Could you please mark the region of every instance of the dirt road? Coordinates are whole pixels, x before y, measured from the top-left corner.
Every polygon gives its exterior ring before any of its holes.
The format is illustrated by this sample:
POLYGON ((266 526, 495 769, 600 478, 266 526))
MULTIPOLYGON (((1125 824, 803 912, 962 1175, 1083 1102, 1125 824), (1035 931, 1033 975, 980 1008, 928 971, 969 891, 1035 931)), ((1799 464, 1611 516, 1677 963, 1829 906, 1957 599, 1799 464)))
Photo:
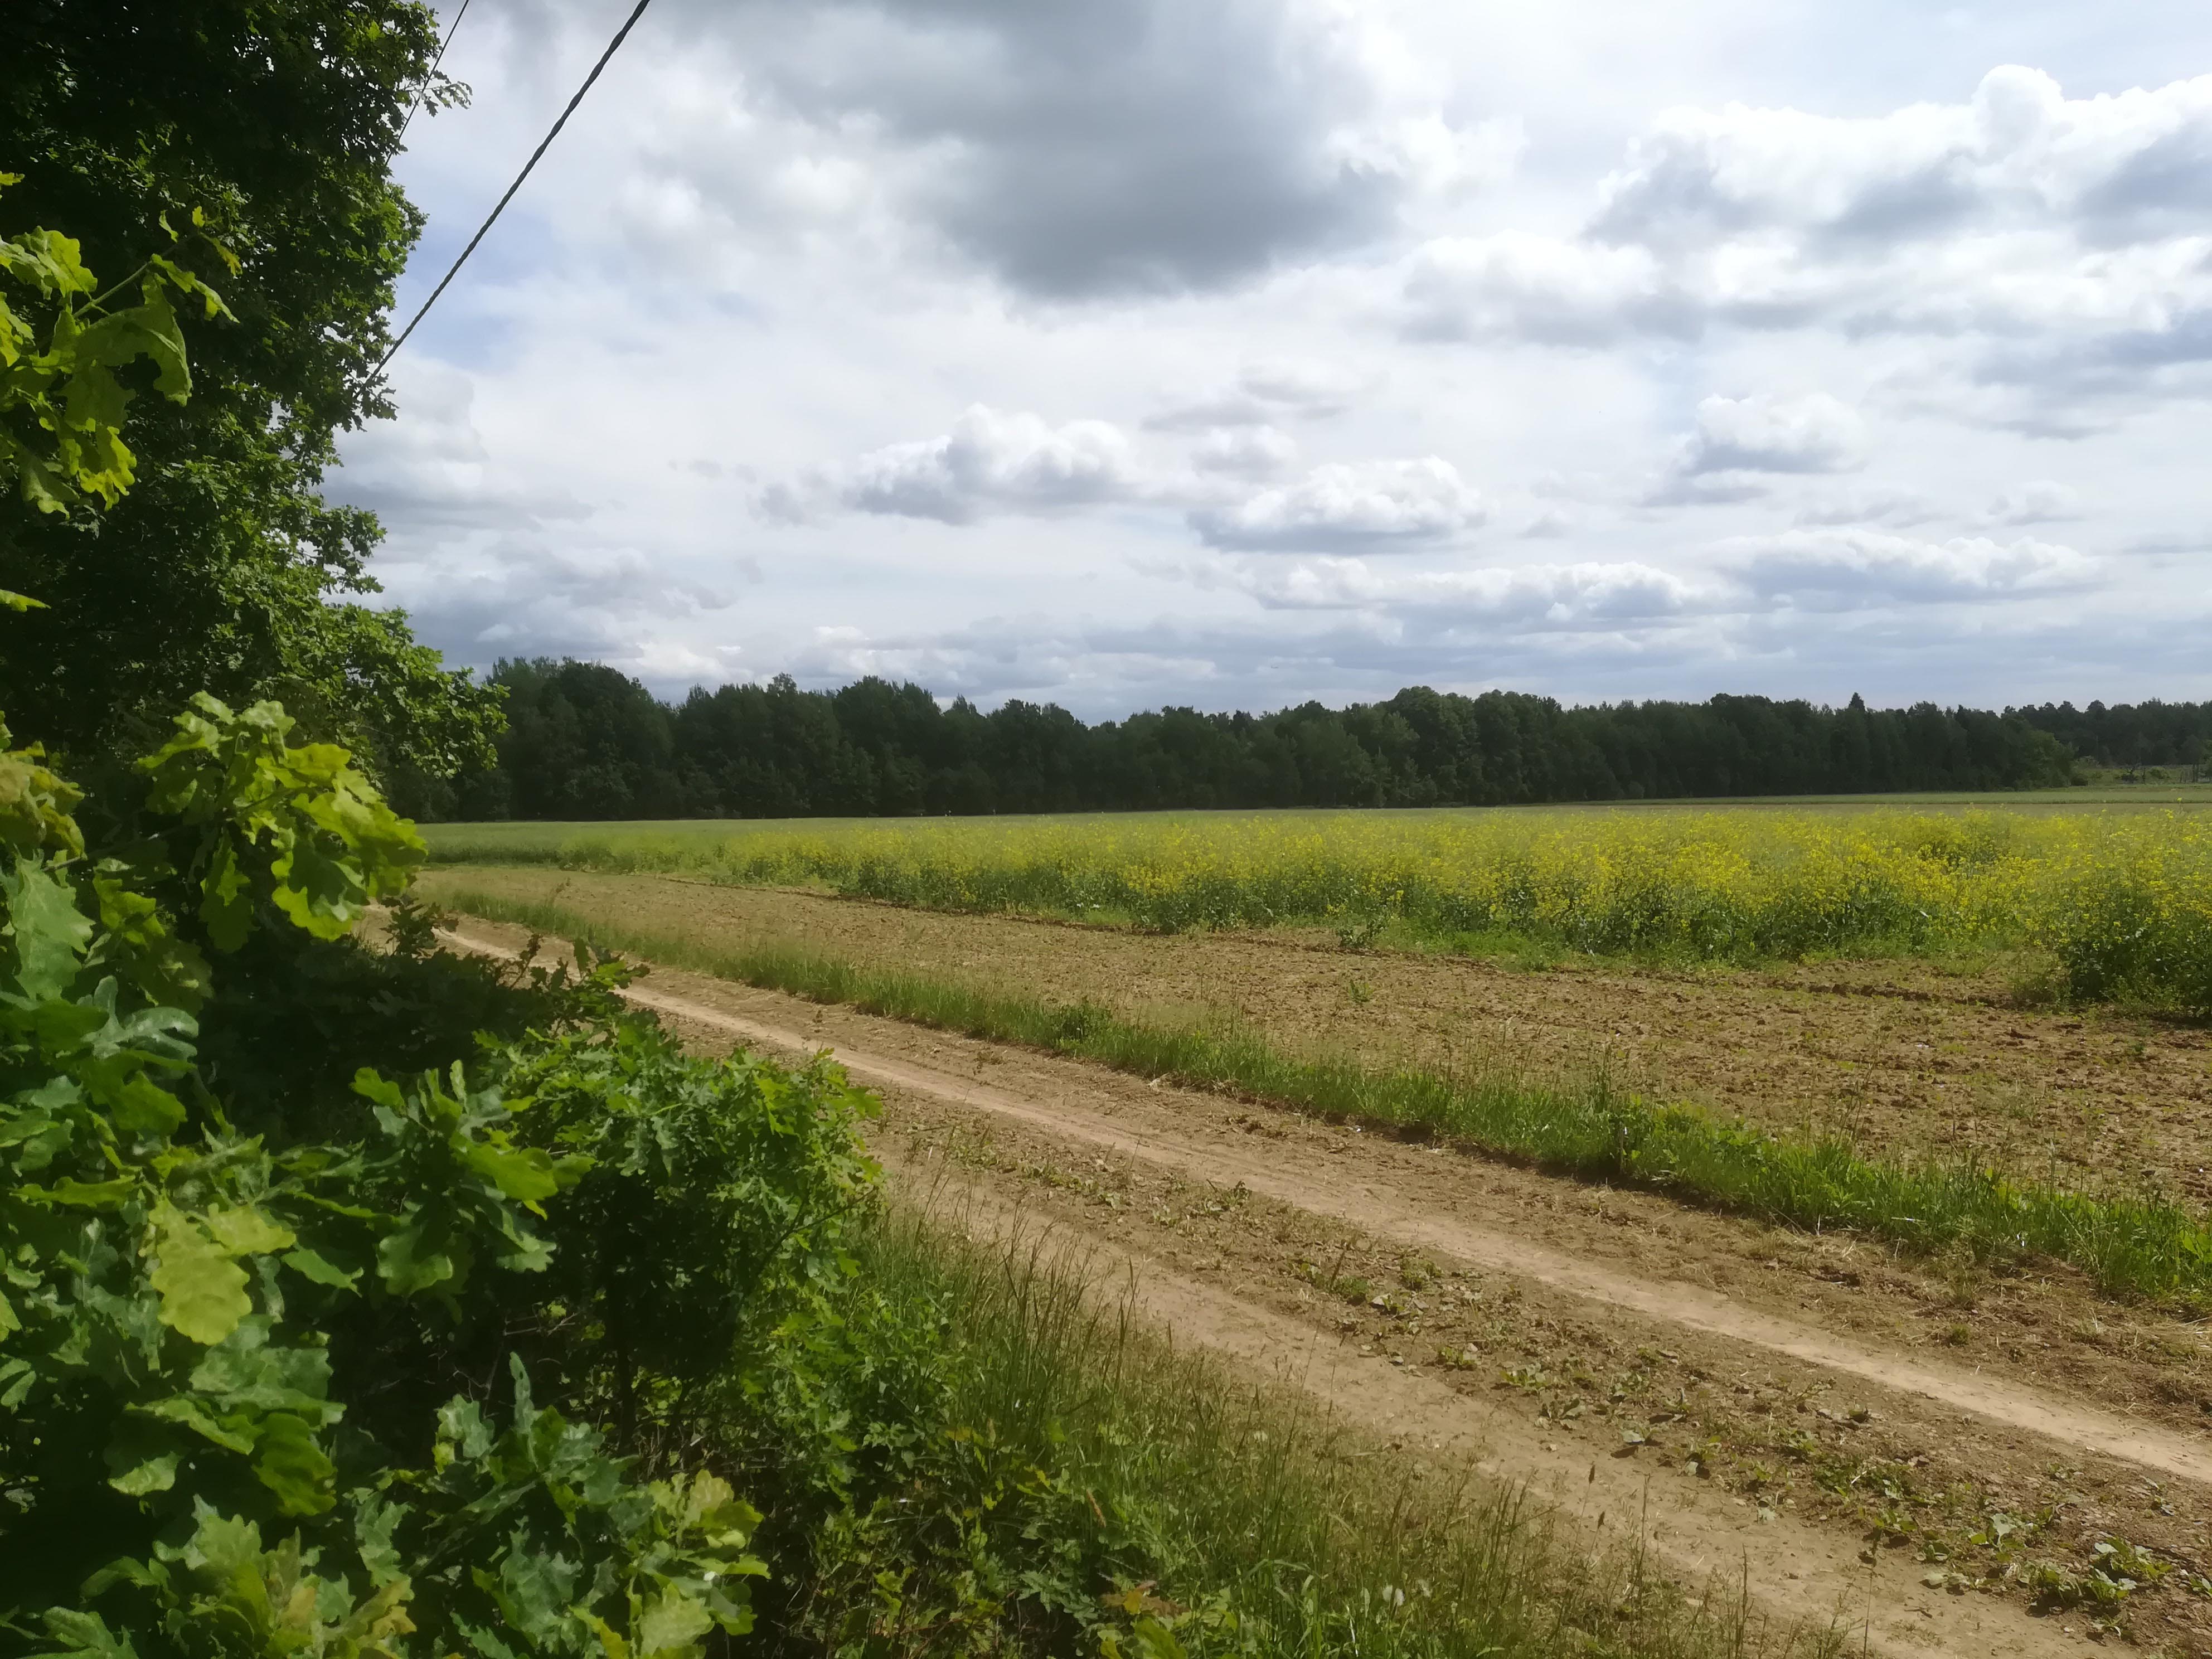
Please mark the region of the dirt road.
MULTIPOLYGON (((2168 1583, 2096 1601, 2085 1574, 2120 1548, 2179 1582, 2204 1569, 2205 1522, 2212 1520, 2212 1441, 2171 1401, 2162 1412, 2121 1409, 2144 1381, 2117 1354, 2094 1391, 2039 1387, 2034 1369, 1931 1358, 1917 1298, 1898 1294, 1849 1241, 1794 1240, 1638 1195, 1607 1193, 1042 1055, 935 1033, 693 975, 659 971, 631 994, 690 1036, 801 1054, 826 1048, 886 1103, 873 1141, 896 1179, 959 1183, 981 1225, 1041 1224, 1127 1279, 1140 1307, 1182 1340, 1285 1376, 1412 1457, 1456 1461, 1540 1491, 1589 1528, 1641 1525, 1651 1547, 1686 1582, 1739 1576, 1778 1619, 1849 1625, 1855 1642, 1887 1652, 2053 1653, 2077 1649, 2095 1624, 2193 1651, 2212 1649, 2195 1601, 2168 1583)), ((511 951, 521 933, 471 920, 457 941, 472 950, 511 951)))

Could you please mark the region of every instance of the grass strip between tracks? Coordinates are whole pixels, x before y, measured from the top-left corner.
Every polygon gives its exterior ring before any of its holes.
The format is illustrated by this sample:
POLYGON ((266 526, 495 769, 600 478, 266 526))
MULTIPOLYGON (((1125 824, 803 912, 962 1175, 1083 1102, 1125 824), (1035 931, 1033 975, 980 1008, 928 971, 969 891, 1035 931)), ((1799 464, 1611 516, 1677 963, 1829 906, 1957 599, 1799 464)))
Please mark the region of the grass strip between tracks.
POLYGON ((1843 1139, 1792 1139, 1622 1091, 1601 1067, 1577 1078, 1543 1082, 1509 1070, 1447 1073, 1287 1054, 1253 1034, 1171 1028, 1125 1017, 1096 1002, 1059 1003, 894 969, 861 966, 773 941, 722 947, 549 903, 454 888, 439 896, 453 908, 739 982, 979 1038, 1018 1043, 1202 1088, 1229 1091, 1310 1114, 1419 1131, 1549 1172, 1659 1191, 1686 1202, 1807 1229, 1855 1229, 1924 1252, 1960 1247, 1986 1261, 2039 1255, 2081 1268, 2107 1294, 2146 1297, 2198 1310, 2212 1304, 2212 1231, 2203 1215, 2166 1202, 2071 1191, 1966 1165, 1869 1159, 1843 1139))

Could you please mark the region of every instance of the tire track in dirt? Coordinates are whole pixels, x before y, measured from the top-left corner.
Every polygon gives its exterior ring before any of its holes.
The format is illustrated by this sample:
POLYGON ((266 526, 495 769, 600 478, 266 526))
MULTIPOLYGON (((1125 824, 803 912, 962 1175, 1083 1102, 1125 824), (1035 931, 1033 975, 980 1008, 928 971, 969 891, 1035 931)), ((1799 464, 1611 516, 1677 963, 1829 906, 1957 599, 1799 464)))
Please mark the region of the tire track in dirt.
MULTIPOLYGON (((1711 1289, 1578 1259, 1555 1234, 1548 1245, 1466 1218, 1454 1185, 1367 1155, 1341 1164, 1253 1137, 1218 1097, 1107 1073, 1082 1062, 943 1034, 703 977, 692 995, 640 985, 624 994, 676 1024, 797 1057, 828 1052, 858 1081, 883 1090, 897 1118, 933 1112, 1150 1168, 1158 1176, 1254 1194, 1398 1247, 1416 1247, 1528 1280, 1598 1310, 1766 1352, 1943 1403, 1981 1425, 2206 1482, 2212 1458, 2182 1434, 1861 1343, 1764 1312, 1711 1289), (918 1042, 976 1062, 1013 1061, 1019 1093, 913 1056, 918 1042), (795 1022, 831 1020, 862 1040, 828 1042, 795 1022)), ((1082 1238, 1094 1259, 1121 1269, 1139 1308, 1184 1346, 1213 1349, 1238 1366, 1278 1375, 1322 1400, 1352 1427, 1390 1439, 1407 1453, 1530 1487, 1587 1529, 1637 1516, 1635 1530, 1679 1581, 1733 1593, 1739 1577, 1779 1624, 1850 1630, 1846 1645, 1898 1655, 1956 1651, 2027 1656, 2080 1652, 2080 1616, 2034 1618, 2011 1595, 1945 1594, 1902 1551, 1859 1550, 1856 1531, 1739 1498, 1681 1468, 1622 1461, 1544 1437, 1558 1431, 1436 1374, 1401 1368, 1240 1285, 1228 1289, 1082 1218, 1052 1224, 1082 1238)), ((963 1172, 963 1182, 1015 1182, 1016 1199, 989 1190, 978 1200, 994 1217, 1019 1214, 1033 1195, 1024 1177, 1002 1165, 994 1177, 963 1172)), ((522 931, 467 919, 485 932, 450 935, 459 947, 511 959, 522 931)), ((908 1187, 909 1180, 890 1135, 877 1135, 875 1151, 908 1187)))
POLYGON ((2081 1641, 2055 1621, 2029 1618, 2014 1604, 1983 1596, 1954 1597, 1929 1589, 1895 1558, 1854 1562, 1831 1532, 1796 1517, 1746 1510, 1717 1490, 1675 1474, 1596 1458, 1532 1439, 1513 1416, 1434 1379, 1364 1358, 1299 1321, 1236 1296, 1062 1221, 1045 1222, 980 1184, 968 1184, 931 1206, 979 1242, 1030 1249, 1079 1266, 1099 1297, 1125 1298, 1136 1314, 1184 1346, 1200 1348, 1305 1393, 1336 1417, 1415 1457, 1525 1489, 1595 1544, 1635 1542, 1690 1590, 1734 1595, 1740 1585, 1777 1625, 1839 1637, 1839 1649, 1917 1658, 1930 1653, 1972 1652, 1990 1659, 2030 1659, 2081 1652, 2081 1641))
MULTIPOLYGON (((1984 1420, 2167 1474, 2212 1486, 2212 1450, 2183 1435, 1949 1367, 1930 1365, 1849 1341, 1818 1328, 1745 1307, 1732 1297, 1681 1280, 1639 1279, 1465 1219, 1395 1201, 1370 1176, 1351 1186, 1284 1166, 1262 1149, 1192 1133, 1199 1119, 1164 1111, 1139 1132, 1122 1118, 1088 1109, 1070 1097, 1043 1103, 917 1061, 820 1042, 807 1033, 741 1017, 655 989, 634 986, 626 994, 641 1006, 789 1053, 811 1054, 826 1047, 854 1079, 888 1085, 1023 1123, 1193 1179, 1245 1188, 1410 1248, 1438 1251, 1592 1301, 1774 1352, 1948 1406, 1984 1420)), ((512 954, 495 941, 455 935, 457 944, 489 954, 512 954)), ((1184 1092, 1160 1085, 1164 1105, 1184 1092)))

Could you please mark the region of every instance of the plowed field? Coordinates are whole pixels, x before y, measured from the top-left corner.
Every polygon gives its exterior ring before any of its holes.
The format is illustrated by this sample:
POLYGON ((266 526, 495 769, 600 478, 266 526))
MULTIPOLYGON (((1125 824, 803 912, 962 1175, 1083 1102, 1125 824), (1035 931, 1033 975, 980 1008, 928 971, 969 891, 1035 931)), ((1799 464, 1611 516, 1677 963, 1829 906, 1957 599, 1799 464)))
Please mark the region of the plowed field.
MULTIPOLYGON (((2054 1653, 2117 1634, 2166 1651, 2212 1652, 2212 1359, 2195 1323, 2114 1302, 2063 1270, 1999 1272, 1735 1219, 1036 1054, 664 969, 637 994, 702 1044, 833 1049, 887 1104, 875 1143, 902 1190, 949 1203, 972 1230, 1043 1229, 1134 1290, 1139 1310, 1185 1340, 1291 1377, 1410 1458, 1526 1483, 1589 1528, 1635 1527, 1687 1585, 1737 1578, 1779 1619, 1840 1619, 1853 1640, 1886 1652, 2054 1653)), ((536 896, 659 932, 796 941, 831 954, 1197 1020, 1235 1019, 1296 1043, 1572 1067, 1605 1052, 1662 1085, 1775 1124, 1840 1127, 1885 1150, 1939 1150, 1964 1138, 1996 1156, 2063 1158, 2071 1169, 2193 1189, 2207 1137, 2205 1036, 2188 1028, 2013 1009, 1986 987, 1856 975, 1537 974, 1215 935, 1164 939, 671 881, 475 869, 430 883, 536 896)), ((522 932, 470 920, 461 937, 479 949, 513 949, 522 932)))

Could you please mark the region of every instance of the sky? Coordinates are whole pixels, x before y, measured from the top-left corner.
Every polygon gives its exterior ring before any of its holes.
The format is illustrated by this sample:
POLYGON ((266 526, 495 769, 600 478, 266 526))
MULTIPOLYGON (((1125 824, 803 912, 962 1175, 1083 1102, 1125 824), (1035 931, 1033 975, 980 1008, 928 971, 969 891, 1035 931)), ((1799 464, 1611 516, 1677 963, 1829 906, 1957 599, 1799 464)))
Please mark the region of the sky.
MULTIPOLYGON (((456 665, 544 654, 605 661, 664 694, 785 673, 817 688, 875 673, 979 702, 1054 701, 1093 720, 1166 704, 1251 709, 1385 697, 1403 685, 1534 691, 1575 702, 1743 693, 1885 705, 2212 697, 2212 7, 2027 0, 1951 9, 1889 0, 659 0, 391 372, 398 417, 348 435, 327 492, 382 515, 381 594, 456 665)), ((629 0, 472 0, 445 60, 472 103, 414 121, 397 173, 429 223, 399 293, 403 317, 425 297, 629 11, 629 0)))

